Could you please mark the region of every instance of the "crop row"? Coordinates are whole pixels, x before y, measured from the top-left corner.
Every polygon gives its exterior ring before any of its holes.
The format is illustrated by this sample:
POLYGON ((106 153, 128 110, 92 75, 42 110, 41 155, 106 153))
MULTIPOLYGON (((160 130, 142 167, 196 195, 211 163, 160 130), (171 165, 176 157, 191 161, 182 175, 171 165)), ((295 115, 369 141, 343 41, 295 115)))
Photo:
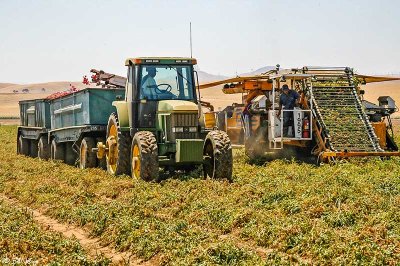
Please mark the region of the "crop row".
POLYGON ((31 211, 25 209, 18 209, 10 203, 0 200, 0 265, 44 265, 49 264, 58 265, 108 265, 110 260, 100 257, 92 260, 86 256, 85 252, 77 241, 73 239, 68 239, 64 237, 59 233, 43 229, 33 220, 31 211))

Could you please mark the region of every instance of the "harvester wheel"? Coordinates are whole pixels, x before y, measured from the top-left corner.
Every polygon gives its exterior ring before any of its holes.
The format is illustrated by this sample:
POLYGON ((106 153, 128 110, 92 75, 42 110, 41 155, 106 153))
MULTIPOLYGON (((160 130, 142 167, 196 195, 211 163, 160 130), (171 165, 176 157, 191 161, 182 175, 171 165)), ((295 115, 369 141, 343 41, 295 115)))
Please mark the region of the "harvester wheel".
POLYGON ((65 159, 65 155, 64 157, 65 151, 65 144, 63 143, 57 143, 53 138, 51 145, 51 159, 54 160, 59 160, 64 161, 65 159))
POLYGON ((157 141, 153 133, 148 131, 140 131, 135 134, 132 143, 131 149, 131 153, 132 177, 140 178, 147 181, 157 180, 159 175, 158 149, 157 141))
POLYGON ((51 153, 50 149, 50 145, 48 143, 47 138, 46 136, 42 136, 39 138, 38 145, 38 158, 41 159, 46 160, 50 158, 50 153, 51 153))
POLYGON ((231 181, 232 177, 233 158, 232 153, 232 148, 230 140, 226 132, 218 130, 208 132, 204 144, 203 153, 205 160, 203 166, 205 177, 209 176, 211 178, 220 179, 225 178, 231 181))
POLYGON ((21 136, 23 135, 20 135, 18 139, 17 153, 23 155, 28 156, 29 154, 29 140, 26 139, 21 136))
POLYGON ((88 137, 84 137, 81 142, 80 147, 79 167, 82 169, 96 167, 96 163, 97 161, 96 154, 91 150, 96 147, 95 140, 92 138, 88 137))
POLYGON ((119 123, 118 116, 116 113, 112 113, 109 118, 107 129, 106 151, 106 155, 107 169, 108 173, 115 175, 127 174, 128 176, 130 173, 130 151, 131 141, 130 132, 126 131, 121 131, 119 123))
POLYGON ((262 158, 264 155, 263 149, 260 145, 260 144, 251 140, 247 140, 245 143, 245 154, 251 159, 249 160, 254 160, 262 158))
MULTIPOLYGON (((107 165, 106 158, 104 155, 104 157, 100 159, 96 158, 97 160, 97 166, 102 169, 107 170, 107 165)), ((97 137, 99 138, 96 138, 96 143, 100 142, 102 143, 106 143, 106 142, 105 138, 101 137, 97 137)))

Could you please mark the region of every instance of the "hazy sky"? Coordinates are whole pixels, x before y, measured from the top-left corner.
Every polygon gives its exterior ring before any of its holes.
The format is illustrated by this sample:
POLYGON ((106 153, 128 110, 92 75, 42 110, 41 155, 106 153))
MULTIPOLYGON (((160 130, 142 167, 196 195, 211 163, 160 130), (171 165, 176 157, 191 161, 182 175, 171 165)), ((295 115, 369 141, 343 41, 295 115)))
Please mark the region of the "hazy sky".
POLYGON ((400 73, 400 1, 350 1, 314 1, 310 0, 276 1, 143 1, 80 1, 68 0, 38 1, 0 0, 0 82, 24 83, 69 80, 78 80, 92 68, 98 68, 125 76, 124 60, 129 57, 144 56, 189 56, 189 22, 192 21, 193 37, 193 55, 197 58, 200 69, 210 73, 230 76, 268 65, 280 64, 284 67, 298 67, 306 65, 352 66, 361 73, 400 73))

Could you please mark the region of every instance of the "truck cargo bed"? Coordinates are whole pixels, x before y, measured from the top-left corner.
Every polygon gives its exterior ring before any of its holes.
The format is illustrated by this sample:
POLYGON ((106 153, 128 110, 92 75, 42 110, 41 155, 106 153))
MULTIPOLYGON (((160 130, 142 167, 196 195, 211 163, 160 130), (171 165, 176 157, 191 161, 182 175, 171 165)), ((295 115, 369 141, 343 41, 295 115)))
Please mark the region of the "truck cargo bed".
POLYGON ((125 93, 125 89, 112 89, 88 88, 72 94, 52 100, 50 105, 51 119, 51 130, 62 128, 85 125, 107 125, 109 115, 113 112, 114 108, 111 103, 115 101, 117 96, 123 97, 125 93))

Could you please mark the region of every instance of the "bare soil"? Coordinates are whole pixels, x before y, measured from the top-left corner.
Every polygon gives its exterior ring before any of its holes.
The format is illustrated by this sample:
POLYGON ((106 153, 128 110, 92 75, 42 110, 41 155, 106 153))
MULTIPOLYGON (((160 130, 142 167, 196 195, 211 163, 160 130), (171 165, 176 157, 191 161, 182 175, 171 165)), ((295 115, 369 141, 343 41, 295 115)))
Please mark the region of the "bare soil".
POLYGON ((76 238, 79 242, 88 255, 94 258, 99 254, 103 254, 103 255, 111 260, 113 265, 153 265, 149 262, 144 262, 136 258, 131 254, 127 252, 119 252, 111 248, 106 246, 102 246, 99 238, 89 237, 88 233, 82 229, 71 225, 60 223, 56 220, 49 217, 36 210, 28 208, 22 205, 15 199, 10 198, 3 194, 0 194, 0 199, 15 206, 19 208, 28 209, 32 214, 33 219, 40 225, 43 229, 50 230, 61 233, 64 237, 71 238, 76 238))

